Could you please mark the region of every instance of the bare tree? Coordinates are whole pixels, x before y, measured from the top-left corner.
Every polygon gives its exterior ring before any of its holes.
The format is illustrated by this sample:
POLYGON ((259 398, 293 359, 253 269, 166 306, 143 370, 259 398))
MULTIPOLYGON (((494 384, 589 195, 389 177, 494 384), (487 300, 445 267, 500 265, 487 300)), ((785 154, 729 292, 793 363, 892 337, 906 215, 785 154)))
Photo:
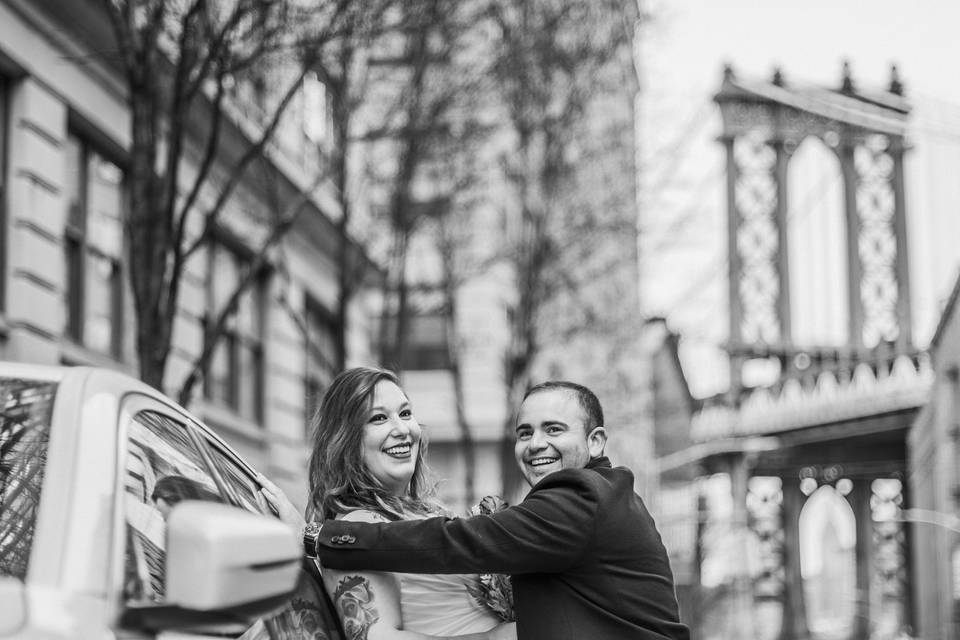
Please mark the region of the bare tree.
POLYGON ((418 38, 411 51, 415 62, 406 91, 406 105, 415 107, 408 114, 402 139, 403 179, 397 182, 391 215, 396 236, 392 316, 396 318, 391 352, 386 356, 399 365, 407 360, 408 318, 416 312, 438 313, 442 319, 442 341, 446 348, 445 366, 451 376, 454 411, 464 472, 463 499, 468 506, 476 499, 476 443, 467 410, 467 379, 464 373, 464 348, 458 300, 463 286, 484 270, 472 257, 476 227, 474 217, 478 206, 484 202, 485 170, 477 154, 498 130, 488 122, 495 105, 490 68, 492 57, 486 45, 478 45, 478 34, 482 34, 484 3, 451 3, 428 1, 418 16, 418 38), (429 237, 440 268, 429 284, 410 282, 405 270, 410 242, 415 233, 429 237))
MULTIPOLYGON (((477 260, 471 248, 476 245, 478 230, 476 219, 477 210, 485 201, 484 169, 477 160, 475 152, 489 134, 489 129, 478 120, 479 113, 469 107, 460 112, 461 118, 456 131, 438 151, 444 160, 439 181, 447 186, 448 206, 442 215, 436 217, 431 231, 439 258, 440 272, 438 276, 439 309, 443 320, 444 341, 447 351, 447 366, 452 379, 455 412, 464 466, 463 496, 466 504, 472 506, 476 498, 476 444, 466 408, 467 387, 468 381, 464 375, 464 359, 465 341, 461 331, 461 320, 458 300, 464 286, 485 271, 483 262, 477 260)), ((474 108, 482 81, 478 76, 470 82, 470 90, 462 93, 474 108)))
MULTIPOLYGON (((493 0, 488 5, 489 16, 497 30, 501 54, 496 64, 496 76, 516 142, 504 159, 505 172, 513 188, 519 229, 507 255, 517 277, 517 297, 510 314, 511 344, 505 360, 508 415, 514 410, 530 383, 535 362, 543 349, 544 312, 562 292, 578 288, 577 263, 564 260, 580 248, 598 248, 596 233, 612 231, 606 211, 585 201, 578 189, 584 174, 595 166, 582 152, 591 146, 589 120, 600 115, 591 107, 602 98, 628 91, 635 83, 623 84, 623 78, 634 78, 630 54, 637 4, 628 2, 579 0, 535 0, 531 1, 493 0)), ((509 494, 518 479, 509 446, 504 451, 505 488, 509 494)), ((632 219, 635 202, 621 203, 620 211, 632 219)), ((632 171, 619 177, 633 188, 632 171)), ((600 198, 604 192, 595 189, 590 195, 600 198)))
POLYGON ((460 436, 461 453, 464 461, 464 479, 463 494, 466 505, 473 505, 475 499, 476 469, 476 448, 472 425, 466 412, 466 383, 463 371, 463 342, 460 330, 460 317, 458 301, 461 286, 471 277, 470 270, 462 264, 464 249, 468 241, 457 233, 465 228, 462 222, 455 220, 452 211, 437 220, 436 236, 438 252, 440 256, 441 270, 439 288, 444 331, 444 340, 447 350, 447 366, 452 377, 455 415, 460 436))
POLYGON ((381 227, 389 233, 385 239, 387 276, 383 286, 387 321, 381 327, 382 360, 399 370, 407 360, 410 294, 407 272, 408 254, 411 239, 424 221, 444 215, 449 205, 451 185, 437 182, 435 168, 447 161, 448 142, 453 134, 451 128, 472 88, 469 74, 463 74, 455 59, 464 46, 463 38, 473 26, 471 3, 451 3, 440 0, 420 0, 403 4, 400 19, 391 38, 372 54, 371 61, 380 71, 381 95, 388 106, 377 115, 378 126, 371 127, 363 136, 376 160, 369 165, 370 182, 378 193, 381 227))
MULTIPOLYGON (((307 4, 286 0, 239 0, 227 3, 210 0, 101 0, 113 26, 119 61, 125 75, 131 112, 131 143, 128 178, 130 211, 125 221, 129 265, 136 317, 136 348, 141 379, 163 389, 183 274, 188 260, 208 244, 223 222, 224 212, 240 184, 249 179, 253 162, 273 153, 272 142, 288 107, 300 91, 305 75, 323 65, 325 50, 356 25, 368 10, 363 4, 340 0, 322 0, 307 4), (255 97, 262 98, 258 115, 246 123, 228 115, 240 86, 251 86, 255 97), (224 144, 227 131, 246 142, 238 149, 224 144), (269 79, 279 80, 276 86, 269 86, 269 79)), ((262 222, 268 230, 236 292, 207 325, 202 352, 180 390, 180 400, 186 401, 212 355, 217 338, 243 291, 263 266, 268 252, 292 225, 307 196, 262 222)))
MULTIPOLYGON (((398 29, 397 20, 390 16, 394 3, 388 0, 367 4, 362 8, 352 7, 335 45, 329 47, 316 71, 326 89, 331 119, 330 143, 324 149, 340 213, 337 225, 341 238, 356 232, 354 211, 360 203, 363 178, 363 149, 367 141, 365 135, 357 131, 365 125, 359 121, 369 97, 371 78, 369 62, 374 53, 378 40, 398 29)), ((345 368, 347 359, 346 334, 349 323, 349 309, 358 284, 363 278, 364 260, 353 244, 342 241, 337 247, 338 291, 335 318, 335 371, 345 368)))
MULTIPOLYGON (((572 258, 602 247, 617 246, 617 260, 636 258, 629 246, 634 222, 632 151, 621 153, 632 144, 631 119, 633 72, 630 53, 635 5, 567 0, 561 2, 492 0, 463 4, 453 13, 448 3, 418 2, 406 7, 407 35, 402 55, 390 61, 392 74, 402 69, 395 121, 385 117, 383 135, 390 140, 392 164, 376 181, 386 186, 386 216, 392 236, 386 295, 391 323, 384 323, 385 362, 396 367, 406 360, 410 303, 423 288, 440 297, 431 309, 443 312, 456 410, 467 472, 466 493, 472 499, 475 466, 473 438, 466 411, 457 302, 459 287, 494 261, 507 259, 517 279, 517 296, 510 314, 512 342, 505 367, 510 416, 527 386, 546 342, 571 329, 553 325, 543 316, 556 300, 574 301, 593 284, 587 274, 603 267, 592 260, 583 265, 572 258), (517 214, 518 231, 491 262, 471 264, 464 257, 471 242, 462 236, 473 223, 461 209, 466 176, 478 179, 478 167, 449 171, 483 144, 502 147, 504 139, 511 141, 502 155, 510 193, 488 194, 488 199, 517 214), (428 229, 434 234, 442 272, 432 287, 411 282, 406 270, 411 240, 428 229), (595 105, 612 95, 628 115, 600 145, 588 121, 599 113, 595 105), (471 141, 450 132, 451 114, 463 115, 465 110, 473 113, 463 121, 491 120, 492 127, 479 127, 471 141), (469 64, 457 65, 452 58, 469 36, 496 34, 487 47, 471 50, 469 64), (483 82, 458 83, 470 66, 488 74, 483 82), (432 185, 427 204, 418 188, 425 182, 432 185)), ((511 451, 503 467, 508 474, 514 467, 511 451)), ((594 310, 588 313, 570 323, 586 322, 594 310)), ((588 326, 598 331, 600 322, 588 326)))

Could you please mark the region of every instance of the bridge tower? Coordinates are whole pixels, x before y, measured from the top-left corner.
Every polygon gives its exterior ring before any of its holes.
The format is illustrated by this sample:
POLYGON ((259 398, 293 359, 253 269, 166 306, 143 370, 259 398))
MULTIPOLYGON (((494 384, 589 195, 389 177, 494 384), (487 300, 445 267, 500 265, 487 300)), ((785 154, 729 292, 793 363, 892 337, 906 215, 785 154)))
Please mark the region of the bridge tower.
MULTIPOLYGON (((801 572, 801 515, 809 504, 828 498, 852 515, 849 535, 855 539, 852 597, 842 612, 850 624, 848 638, 867 639, 879 629, 909 628, 909 535, 898 519, 906 505, 906 437, 911 421, 925 401, 933 377, 926 356, 914 347, 912 338, 904 170, 910 109, 894 67, 889 86, 879 92, 857 88, 845 63, 840 86, 833 88, 791 85, 778 70, 769 81, 743 81, 728 66, 715 100, 721 110, 727 165, 730 391, 706 402, 692 420, 691 435, 703 474, 726 474, 734 502, 728 525, 741 538, 736 547, 745 552, 759 543, 764 560, 761 576, 751 575, 742 561, 732 584, 732 603, 740 637, 751 637, 758 603, 773 603, 779 613, 781 640, 810 639, 809 609, 834 605, 830 601, 808 602, 801 572), (828 274, 845 293, 839 338, 828 344, 812 343, 796 329, 806 310, 798 307, 795 238, 791 236, 790 167, 797 150, 812 136, 836 159, 841 184, 837 246, 842 246, 840 267, 828 274), (775 373, 760 385, 744 378, 746 367, 758 360, 773 366, 775 373)), ((826 545, 836 544, 837 532, 826 532, 826 545)))
POLYGON ((788 212, 788 168, 795 150, 809 137, 819 138, 838 158, 843 183, 846 272, 835 275, 846 280, 848 326, 844 353, 861 354, 885 341, 901 352, 912 348, 903 165, 909 109, 895 68, 887 91, 867 93, 857 90, 845 63, 840 90, 788 86, 778 70, 770 82, 745 82, 737 79, 732 69, 727 66, 721 88, 715 97, 723 117, 722 139, 727 158, 729 338, 732 387, 738 389, 743 361, 754 355, 769 355, 782 359, 785 375, 797 364, 789 360, 799 346, 803 353, 822 345, 796 344, 791 318, 803 310, 792 309, 788 212))

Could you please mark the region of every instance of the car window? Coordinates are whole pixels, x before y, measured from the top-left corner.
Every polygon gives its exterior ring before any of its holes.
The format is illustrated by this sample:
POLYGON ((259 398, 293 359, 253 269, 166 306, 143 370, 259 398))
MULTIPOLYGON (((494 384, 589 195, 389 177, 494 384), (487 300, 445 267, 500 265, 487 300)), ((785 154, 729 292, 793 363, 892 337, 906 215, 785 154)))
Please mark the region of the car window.
POLYGON ((164 597, 165 519, 171 507, 184 499, 201 500, 227 503, 230 499, 221 492, 185 424, 159 412, 141 410, 133 417, 128 432, 124 505, 127 528, 124 593, 127 603, 162 602, 164 597))
POLYGON ((256 482, 247 470, 236 461, 232 455, 222 449, 219 444, 203 437, 206 446, 212 463, 219 473, 224 485, 222 488, 225 492, 229 492, 232 503, 249 511, 266 515, 271 514, 256 482))
MULTIPOLYGON (((129 428, 126 469, 126 541, 124 595, 128 606, 164 602, 165 511, 181 499, 201 499, 232 504, 256 513, 267 514, 269 510, 257 484, 247 467, 200 428, 155 411, 140 411, 134 415, 129 428)), ((243 634, 242 640, 276 640, 280 638, 304 637, 304 630, 311 630, 312 636, 340 640, 344 637, 335 613, 319 578, 303 573, 296 592, 284 608, 271 617, 260 620, 243 634)))
POLYGON ((26 578, 43 481, 50 432, 52 408, 57 385, 51 382, 12 378, 0 378, 0 576, 10 576, 22 580, 26 578))
MULTIPOLYGON (((282 609, 272 616, 258 620, 239 640, 278 640, 290 638, 324 638, 328 640, 341 640, 345 638, 339 619, 323 586, 319 570, 315 565, 304 564, 297 588, 290 599, 282 609)), ((250 470, 213 439, 205 439, 211 460, 223 482, 240 505, 248 510, 265 514, 272 514, 250 470)))

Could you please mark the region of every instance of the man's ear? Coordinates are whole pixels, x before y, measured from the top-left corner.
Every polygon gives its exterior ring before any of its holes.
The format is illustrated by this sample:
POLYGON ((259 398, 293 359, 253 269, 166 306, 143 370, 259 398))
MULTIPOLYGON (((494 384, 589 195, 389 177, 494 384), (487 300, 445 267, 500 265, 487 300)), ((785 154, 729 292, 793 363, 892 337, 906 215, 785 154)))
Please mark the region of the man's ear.
POLYGON ((603 455, 606 442, 607 442, 607 435, 603 426, 596 427, 588 434, 587 439, 588 449, 591 459, 599 457, 603 455))

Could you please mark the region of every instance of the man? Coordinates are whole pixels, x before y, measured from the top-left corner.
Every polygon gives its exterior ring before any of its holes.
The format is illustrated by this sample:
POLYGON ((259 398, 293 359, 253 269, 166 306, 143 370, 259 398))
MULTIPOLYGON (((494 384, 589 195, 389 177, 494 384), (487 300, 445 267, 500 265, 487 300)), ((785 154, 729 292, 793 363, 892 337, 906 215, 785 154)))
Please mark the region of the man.
POLYGON ((517 463, 532 489, 522 503, 494 514, 464 519, 438 518, 378 524, 326 520, 316 537, 304 536, 309 553, 315 550, 323 567, 423 573, 506 573, 512 575, 519 640, 605 639, 688 639, 688 630, 680 621, 667 555, 653 521, 639 497, 633 491, 633 474, 623 467, 614 468, 603 454, 606 441, 602 410, 594 393, 579 384, 558 381, 539 384, 527 393, 518 412, 515 452, 517 463))

